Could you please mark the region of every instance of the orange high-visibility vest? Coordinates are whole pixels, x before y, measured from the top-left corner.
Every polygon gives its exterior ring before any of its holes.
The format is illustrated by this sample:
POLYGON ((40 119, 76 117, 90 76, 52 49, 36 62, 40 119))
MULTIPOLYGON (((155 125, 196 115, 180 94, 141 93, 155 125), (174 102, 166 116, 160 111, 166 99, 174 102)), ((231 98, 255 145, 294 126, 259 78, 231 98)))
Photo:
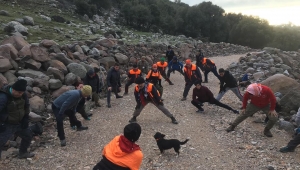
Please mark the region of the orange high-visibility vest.
POLYGON ((156 62, 157 66, 163 68, 163 71, 168 65, 167 61, 166 63, 165 61, 164 64, 161 64, 161 62, 157 62, 157 64, 156 62))
POLYGON ((186 73, 189 78, 190 80, 191 78, 193 70, 194 71, 196 71, 197 67, 195 64, 192 64, 191 66, 191 70, 189 75, 188 70, 185 66, 184 69, 185 75, 186 73))
POLYGON ((135 71, 132 69, 128 72, 130 73, 128 74, 135 75, 135 79, 136 78, 141 74, 141 70, 137 69, 139 70, 135 71))
POLYGON ((152 77, 156 78, 161 79, 161 75, 159 71, 155 72, 152 70, 150 70, 147 75, 146 78, 146 79, 150 79, 148 78, 152 77))
MULTIPOLYGON (((154 97, 152 93, 153 84, 151 83, 149 83, 147 87, 147 94, 148 92, 152 99, 154 97)), ((139 92, 139 88, 137 84, 135 87, 135 91, 138 92, 139 92)), ((160 95, 160 94, 158 90, 157 91, 159 97, 160 95)))
MULTIPOLYGON (((202 63, 203 65, 208 64, 206 62, 207 58, 203 58, 202 63)), ((210 60, 212 64, 216 64, 211 60, 210 60)))

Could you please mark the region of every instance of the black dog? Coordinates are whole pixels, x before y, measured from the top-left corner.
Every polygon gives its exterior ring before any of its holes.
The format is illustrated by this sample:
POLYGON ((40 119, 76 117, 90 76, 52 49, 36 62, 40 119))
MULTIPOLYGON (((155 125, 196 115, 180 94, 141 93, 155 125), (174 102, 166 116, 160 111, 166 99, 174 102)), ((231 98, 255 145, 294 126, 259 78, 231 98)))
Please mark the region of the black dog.
POLYGON ((180 140, 174 139, 170 139, 168 140, 164 139, 165 135, 159 132, 156 132, 155 136, 154 134, 154 138, 156 139, 156 141, 161 153, 165 152, 163 151, 169 149, 174 148, 175 152, 179 155, 179 153, 180 145, 184 145, 189 139, 187 139, 183 142, 178 141, 180 140))

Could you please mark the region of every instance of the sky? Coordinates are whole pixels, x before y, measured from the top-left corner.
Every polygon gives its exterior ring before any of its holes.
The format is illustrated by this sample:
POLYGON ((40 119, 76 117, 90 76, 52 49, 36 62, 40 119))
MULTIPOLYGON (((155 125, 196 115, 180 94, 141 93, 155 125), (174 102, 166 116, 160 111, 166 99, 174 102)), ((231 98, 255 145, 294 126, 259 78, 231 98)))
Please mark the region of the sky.
MULTIPOLYGON (((268 20, 270 25, 274 25, 287 24, 290 22, 295 25, 300 26, 300 0, 209 0, 214 4, 224 9, 226 13, 241 13, 245 15, 249 15, 256 16, 260 17, 260 18, 268 20)), ((181 0, 181 2, 185 3, 191 6, 196 5, 202 2, 202 0, 181 0)))

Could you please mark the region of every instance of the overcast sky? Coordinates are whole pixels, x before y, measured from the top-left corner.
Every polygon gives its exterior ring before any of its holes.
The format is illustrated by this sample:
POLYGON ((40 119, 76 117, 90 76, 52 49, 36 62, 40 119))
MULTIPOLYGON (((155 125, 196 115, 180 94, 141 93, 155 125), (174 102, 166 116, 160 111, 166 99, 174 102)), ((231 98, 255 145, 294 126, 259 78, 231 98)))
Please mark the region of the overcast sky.
MULTIPOLYGON (((300 25, 300 0, 210 0, 212 3, 221 7, 225 10, 226 13, 232 12, 237 13, 241 13, 247 15, 251 15, 258 16, 261 18, 268 20, 271 25, 286 24, 290 22, 296 25, 300 25)), ((188 4, 191 6, 196 5, 202 2, 202 0, 181 0, 181 2, 188 4)))

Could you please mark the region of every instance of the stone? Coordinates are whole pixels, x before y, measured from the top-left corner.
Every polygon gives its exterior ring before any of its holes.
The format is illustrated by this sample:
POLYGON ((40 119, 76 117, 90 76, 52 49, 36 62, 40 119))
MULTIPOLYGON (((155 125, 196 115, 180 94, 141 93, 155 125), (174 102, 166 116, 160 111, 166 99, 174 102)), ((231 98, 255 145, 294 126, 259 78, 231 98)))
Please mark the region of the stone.
POLYGON ((29 77, 18 77, 21 78, 27 81, 27 86, 32 86, 34 81, 35 80, 29 77))
POLYGON ((26 56, 30 56, 31 58, 32 54, 30 48, 31 45, 27 45, 23 47, 18 53, 18 55, 22 58, 26 56))
POLYGON ((45 109, 45 106, 44 99, 43 99, 38 96, 35 96, 29 99, 30 106, 32 111, 36 113, 43 113, 45 109))
POLYGON ((253 74, 255 71, 255 69, 251 67, 250 67, 244 72, 253 74))
POLYGON ((49 48, 54 45, 59 45, 53 40, 44 39, 44 41, 43 39, 40 43, 40 47, 41 46, 48 48, 49 48))
POLYGON ((257 72, 253 74, 253 76, 255 80, 259 80, 260 78, 264 76, 264 72, 257 72))
POLYGON ((47 74, 49 75, 53 75, 55 79, 59 79, 60 81, 64 81, 64 73, 58 69, 57 68, 49 67, 47 70, 47 74))
POLYGON ((9 33, 18 32, 22 34, 23 36, 27 36, 28 34, 28 28, 24 26, 20 23, 16 21, 10 21, 4 28, 5 31, 9 33))
POLYGON ((283 70, 290 70, 293 69, 289 66, 285 64, 282 64, 281 67, 283 70))
POLYGON ((49 87, 51 90, 55 90, 60 88, 61 86, 62 88, 62 82, 58 79, 50 79, 49 82, 49 87))
POLYGON ((24 25, 29 25, 34 26, 34 21, 32 17, 28 16, 25 16, 23 17, 24 25))
POLYGON ((77 80, 77 76, 76 75, 72 73, 68 73, 65 77, 64 84, 69 85, 73 85, 77 80))
POLYGON ((68 86, 64 85, 62 87, 52 92, 52 96, 54 99, 58 97, 65 92, 69 90, 70 90, 68 86))
POLYGON ((37 94, 41 94, 42 92, 40 88, 38 87, 34 87, 33 86, 32 91, 37 94))
POLYGON ((41 15, 39 16, 48 22, 51 22, 51 18, 47 16, 43 15, 41 15))
POLYGON ((0 15, 5 16, 9 16, 9 15, 8 11, 4 10, 0 10, 0 15))
POLYGON ((67 20, 64 18, 63 17, 54 15, 55 16, 51 16, 51 20, 57 22, 61 23, 65 23, 67 20))
POLYGON ((97 48, 92 48, 92 50, 89 50, 89 55, 92 55, 94 57, 99 57, 101 53, 100 52, 97 48))
POLYGON ((34 61, 36 60, 30 59, 26 61, 25 62, 25 67, 33 70, 39 70, 42 64, 39 62, 34 61))
POLYGON ((114 58, 112 57, 105 57, 99 60, 99 61, 101 65, 102 63, 107 71, 110 67, 114 66, 114 65, 116 62, 114 58))
POLYGON ((269 71, 273 74, 277 73, 276 72, 276 68, 274 67, 270 67, 269 71))
POLYGON ((281 53, 279 53, 278 56, 282 59, 284 64, 288 65, 289 67, 293 67, 294 65, 293 66, 294 61, 293 58, 285 54, 281 53))
POLYGON ((33 86, 39 87, 40 89, 44 91, 48 91, 49 89, 49 79, 51 79, 47 76, 45 75, 43 76, 39 76, 36 78, 34 80, 33 86))
POLYGON ((43 65, 42 63, 44 70, 48 70, 49 67, 52 67, 57 69, 60 70, 63 74, 67 74, 68 72, 67 68, 61 61, 57 60, 51 60, 49 61, 43 63, 43 65))
POLYGON ((280 52, 280 49, 269 47, 264 47, 263 50, 268 53, 272 54, 276 54, 280 52))
POLYGON ((3 74, 7 80, 8 82, 8 84, 12 84, 17 81, 17 78, 12 71, 8 71, 3 74))
POLYGON ((61 51, 59 46, 57 45, 52 45, 48 50, 49 53, 54 53, 59 54, 57 53, 62 53, 62 51, 61 51))
POLYGON ((55 55, 53 59, 59 60, 60 61, 66 66, 72 63, 75 63, 73 61, 66 57, 64 53, 57 53, 59 54, 55 55))
POLYGON ((29 115, 29 120, 33 122, 37 122, 42 121, 42 117, 39 115, 33 112, 30 112, 29 115))
POLYGON ((0 74, 0 89, 5 85, 9 84, 8 83, 7 79, 5 77, 1 72, 0 74))
POLYGON ((109 48, 110 48, 116 45, 116 44, 112 39, 108 39, 104 38, 105 39, 98 40, 95 42, 102 46, 109 48))
POLYGON ((74 52, 73 54, 74 58, 80 60, 80 61, 84 61, 88 58, 87 57, 85 54, 77 52, 74 52))
POLYGON ((0 48, 0 56, 4 56, 3 57, 8 59, 12 59, 16 60, 18 56, 18 52, 12 44, 3 44, 5 45, 1 45, 0 48))
POLYGON ((280 131, 281 129, 282 131, 282 129, 286 131, 291 134, 295 133, 294 132, 294 128, 295 128, 293 124, 289 122, 282 119, 280 119, 278 123, 280 131))
POLYGON ((291 110, 297 110, 300 106, 300 85, 292 87, 291 87, 289 92, 287 93, 281 98, 280 103, 282 107, 282 112, 290 113, 291 110))
POLYGON ((25 41, 23 37, 19 36, 13 36, 9 37, 3 40, 0 45, 8 44, 12 44, 18 51, 22 49, 25 46, 29 45, 29 43, 25 41))
POLYGON ((286 94, 292 89, 299 86, 299 83, 297 81, 282 74, 276 74, 272 76, 261 82, 261 84, 263 84, 271 88, 273 92, 279 92, 283 94, 284 95, 286 94))
POLYGON ((78 63, 82 65, 83 65, 88 72, 90 69, 92 69, 94 68, 89 65, 83 62, 78 63))
POLYGON ((19 70, 18 73, 19 76, 25 77, 27 76, 33 78, 33 79, 38 77, 41 76, 46 76, 45 74, 40 71, 37 71, 29 69, 25 69, 23 70, 19 70))
POLYGON ((50 60, 48 53, 46 48, 41 47, 33 45, 31 45, 30 48, 32 54, 32 58, 37 61, 41 62, 45 62, 50 60))
POLYGON ((90 50, 88 46, 84 45, 81 46, 81 47, 84 53, 87 54, 90 50))
POLYGON ((0 57, 0 73, 2 73, 6 72, 11 69, 13 68, 13 67, 10 62, 9 59, 5 58, 1 56, 0 57))
POLYGON ((127 64, 128 62, 128 57, 125 55, 120 53, 116 53, 115 56, 116 61, 120 64, 127 64))
POLYGON ((68 71, 80 77, 80 78, 84 78, 87 72, 87 71, 84 66, 83 66, 80 64, 74 63, 70 63, 72 64, 67 65, 68 71))

